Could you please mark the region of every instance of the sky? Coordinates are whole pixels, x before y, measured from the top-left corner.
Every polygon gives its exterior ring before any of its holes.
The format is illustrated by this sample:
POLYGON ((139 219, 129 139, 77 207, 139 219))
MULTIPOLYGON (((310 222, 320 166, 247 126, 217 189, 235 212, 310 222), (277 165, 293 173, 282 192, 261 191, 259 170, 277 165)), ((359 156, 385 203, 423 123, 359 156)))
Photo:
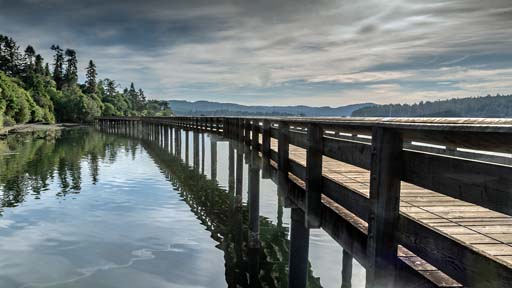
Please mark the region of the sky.
POLYGON ((14 38, 23 47, 30 44, 50 62, 52 58, 50 46, 54 44, 77 50, 82 82, 88 60, 93 58, 98 68, 99 77, 116 79, 123 87, 135 82, 136 88, 142 88, 148 97, 155 99, 204 100, 245 104, 335 106, 366 102, 383 103, 408 103, 459 97, 512 93, 512 0, 379 0, 310 0, 263 0, 259 1, 225 0, 146 0, 142 1, 120 0, 107 1, 31 0, 0 0, 0 33, 14 38))

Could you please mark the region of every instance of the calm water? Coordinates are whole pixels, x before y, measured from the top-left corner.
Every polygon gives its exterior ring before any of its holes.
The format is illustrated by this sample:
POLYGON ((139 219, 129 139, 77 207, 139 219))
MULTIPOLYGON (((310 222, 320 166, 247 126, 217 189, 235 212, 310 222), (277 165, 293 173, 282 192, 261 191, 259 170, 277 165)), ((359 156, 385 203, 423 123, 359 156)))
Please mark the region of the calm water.
MULTIPOLYGON (((82 129, 65 131, 45 137, 16 136, 0 142, 0 192, 1 196, 0 227, 0 287, 232 287, 236 286, 249 287, 249 273, 257 268, 261 287, 286 287, 290 210, 283 207, 275 184, 269 179, 260 179, 260 250, 248 249, 247 166, 249 157, 244 154, 242 199, 236 196, 229 175, 229 143, 225 141, 216 143, 217 164, 212 169, 210 136, 206 134, 200 155, 205 155, 194 167, 193 146, 189 148, 188 162, 184 147, 180 158, 154 143, 82 129)), ((309 261, 309 287, 340 287, 342 249, 323 230, 311 230, 309 261)), ((364 270, 354 261, 353 287, 364 287, 364 270)))

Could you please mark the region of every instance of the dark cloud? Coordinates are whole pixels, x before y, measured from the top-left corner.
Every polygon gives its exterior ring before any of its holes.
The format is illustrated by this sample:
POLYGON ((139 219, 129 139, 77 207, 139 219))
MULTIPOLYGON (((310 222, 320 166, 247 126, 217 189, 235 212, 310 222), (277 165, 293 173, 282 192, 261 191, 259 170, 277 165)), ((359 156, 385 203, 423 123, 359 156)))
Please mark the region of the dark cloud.
POLYGON ((77 49, 82 67, 89 58, 96 59, 101 76, 139 83, 155 98, 205 98, 234 101, 235 95, 243 95, 236 102, 248 102, 260 99, 279 101, 300 101, 318 105, 357 102, 357 96, 375 92, 376 101, 386 102, 407 97, 406 102, 440 93, 439 98, 503 92, 512 79, 510 46, 512 37, 512 2, 508 0, 456 0, 446 1, 400 0, 391 2, 376 0, 353 1, 343 0, 276 0, 245 1, 241 0, 115 1, 22 0, 12 1, 0 0, 0 33, 13 36, 23 44, 33 44, 48 59, 52 59, 48 47, 54 43, 77 49), (303 99, 314 95, 315 103, 303 99))

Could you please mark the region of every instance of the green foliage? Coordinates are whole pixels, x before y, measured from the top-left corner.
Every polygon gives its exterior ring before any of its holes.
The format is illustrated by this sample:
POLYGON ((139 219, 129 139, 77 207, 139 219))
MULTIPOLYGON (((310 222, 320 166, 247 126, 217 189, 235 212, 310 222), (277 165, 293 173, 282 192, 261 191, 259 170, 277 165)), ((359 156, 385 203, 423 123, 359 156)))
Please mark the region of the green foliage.
POLYGON ((76 84, 72 86, 66 86, 60 95, 57 94, 57 98, 54 100, 57 117, 59 122, 91 122, 96 117, 100 116, 101 114, 103 104, 99 100, 97 97, 84 94, 76 84))
POLYGON ((413 104, 397 104, 379 105, 361 108, 353 112, 351 116, 358 117, 484 117, 489 118, 512 117, 512 95, 499 95, 493 96, 462 98, 457 98, 445 100, 421 102, 413 104))
POLYGON ((31 121, 43 121, 43 111, 34 101, 28 92, 21 87, 19 82, 0 71, 0 112, 2 110, 3 120, 8 119, 14 121, 17 123, 25 123, 31 121))

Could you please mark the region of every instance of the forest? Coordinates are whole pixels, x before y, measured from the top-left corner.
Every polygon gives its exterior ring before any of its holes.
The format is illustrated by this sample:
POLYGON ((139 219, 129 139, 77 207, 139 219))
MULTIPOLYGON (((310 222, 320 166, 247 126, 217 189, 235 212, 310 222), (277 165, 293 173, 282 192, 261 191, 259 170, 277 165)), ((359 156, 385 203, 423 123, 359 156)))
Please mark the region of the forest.
POLYGON ((512 117, 512 95, 499 95, 493 96, 489 95, 480 97, 456 98, 445 100, 431 101, 421 102, 413 104, 393 104, 369 106, 356 110, 352 113, 352 117, 465 117, 488 118, 497 118, 512 117))
POLYGON ((173 114, 166 101, 147 100, 142 89, 136 89, 134 84, 121 90, 119 84, 114 80, 108 78, 100 79, 94 61, 90 60, 85 71, 85 79, 84 83, 77 82, 79 77, 77 52, 69 48, 65 49, 56 44, 50 47, 54 55, 51 64, 45 61, 30 44, 21 52, 20 47, 12 37, 5 36, 0 34, 0 127, 23 123, 42 122, 51 123, 62 122, 87 123, 99 116, 168 116, 173 114))

